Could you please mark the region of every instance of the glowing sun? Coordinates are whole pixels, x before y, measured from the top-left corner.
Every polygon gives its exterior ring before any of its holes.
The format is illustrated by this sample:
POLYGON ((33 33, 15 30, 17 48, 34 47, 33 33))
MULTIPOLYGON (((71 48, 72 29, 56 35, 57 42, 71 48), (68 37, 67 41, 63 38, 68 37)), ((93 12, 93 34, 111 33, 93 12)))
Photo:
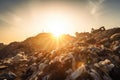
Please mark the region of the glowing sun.
POLYGON ((56 13, 57 14, 53 13, 55 14, 51 13, 53 14, 48 13, 50 14, 46 17, 45 21, 47 26, 47 27, 52 34, 56 37, 58 37, 63 34, 67 32, 68 27, 70 26, 70 22, 69 18, 65 15, 64 14, 60 14, 56 13))
POLYGON ((61 25, 61 27, 57 25, 59 25, 60 24, 57 24, 53 25, 53 27, 49 27, 52 29, 50 30, 52 34, 56 37, 58 37, 63 34, 65 33, 64 27, 61 25), (55 25, 56 25, 56 26, 55 27, 55 25))

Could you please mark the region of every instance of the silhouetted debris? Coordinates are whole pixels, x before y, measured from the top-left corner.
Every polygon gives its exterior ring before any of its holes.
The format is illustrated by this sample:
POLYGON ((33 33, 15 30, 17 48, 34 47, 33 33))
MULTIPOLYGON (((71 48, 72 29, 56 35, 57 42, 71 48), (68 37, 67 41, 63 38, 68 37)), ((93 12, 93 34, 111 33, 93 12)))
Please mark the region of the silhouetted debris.
POLYGON ((64 38, 59 48, 55 48, 55 44, 54 47, 51 46, 44 48, 47 43, 47 40, 50 39, 51 34, 45 33, 40 34, 34 37, 29 38, 26 40, 22 42, 16 42, 12 43, 0 50, 1 57, 0 64, 0 80, 5 80, 3 79, 12 80, 119 80, 120 78, 120 28, 115 28, 106 30, 104 27, 102 27, 98 29, 92 29, 92 32, 90 33, 87 32, 81 33, 76 32, 76 37, 73 37, 69 35, 65 35, 60 38, 64 38), (45 41, 42 39, 47 39, 45 38, 49 38, 45 41), (42 45, 45 44, 44 46, 42 45), (4 54, 6 55, 1 55, 4 54))
POLYGON ((105 31, 106 30, 104 26, 100 27, 100 28, 95 30, 93 27, 91 30, 92 33, 96 33, 101 31, 105 31))
POLYGON ((0 50, 4 48, 6 46, 8 46, 2 43, 0 43, 0 50))
POLYGON ((115 80, 119 80, 120 78, 120 67, 116 66, 113 68, 112 69, 109 73, 112 79, 115 80))
POLYGON ((16 74, 15 74, 12 72, 7 72, 0 75, 0 80, 15 80, 16 76, 17 78, 16 74))

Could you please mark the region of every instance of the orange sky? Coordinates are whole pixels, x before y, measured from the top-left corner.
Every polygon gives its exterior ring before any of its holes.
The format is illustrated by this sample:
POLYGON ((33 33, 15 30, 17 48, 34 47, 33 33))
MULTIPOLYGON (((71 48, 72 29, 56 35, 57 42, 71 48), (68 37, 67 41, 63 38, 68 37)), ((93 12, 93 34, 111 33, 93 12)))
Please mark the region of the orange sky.
POLYGON ((62 33, 74 35, 75 32, 79 32, 90 31, 92 27, 97 28, 98 28, 104 25, 107 28, 115 27, 120 25, 120 19, 116 16, 120 16, 119 6, 118 4, 119 2, 115 0, 115 1, 112 2, 111 0, 82 0, 78 1, 74 0, 68 1, 64 1, 56 0, 58 1, 52 0, 53 1, 48 0, 44 1, 39 0, 33 1, 35 0, 0 0, 0 42, 8 43, 14 41, 21 41, 25 39, 30 36, 33 36, 43 31, 47 32, 58 33, 62 33))

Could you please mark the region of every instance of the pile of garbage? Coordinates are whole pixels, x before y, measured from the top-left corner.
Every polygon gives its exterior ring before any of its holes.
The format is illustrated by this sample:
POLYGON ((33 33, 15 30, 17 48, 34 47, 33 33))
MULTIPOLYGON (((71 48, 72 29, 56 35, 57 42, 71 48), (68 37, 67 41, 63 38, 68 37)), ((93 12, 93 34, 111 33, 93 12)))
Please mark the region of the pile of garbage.
POLYGON ((32 53, 28 54, 25 53, 27 52, 21 51, 17 52, 15 56, 5 58, 0 60, 0 80, 119 80, 120 78, 120 28, 115 28, 107 30, 103 27, 102 28, 95 30, 93 28, 91 33, 86 32, 84 33, 76 33, 76 37, 65 45, 59 48, 58 48, 51 50, 45 50, 33 51, 32 53))
POLYGON ((0 80, 5 80, 3 79, 10 80, 15 80, 13 79, 17 80, 21 80, 21 77, 20 77, 26 69, 27 67, 27 63, 28 61, 27 56, 23 53, 25 52, 19 52, 17 55, 10 58, 6 58, 0 61, 0 80))
POLYGON ((0 50, 4 48, 6 45, 2 43, 0 43, 0 50))

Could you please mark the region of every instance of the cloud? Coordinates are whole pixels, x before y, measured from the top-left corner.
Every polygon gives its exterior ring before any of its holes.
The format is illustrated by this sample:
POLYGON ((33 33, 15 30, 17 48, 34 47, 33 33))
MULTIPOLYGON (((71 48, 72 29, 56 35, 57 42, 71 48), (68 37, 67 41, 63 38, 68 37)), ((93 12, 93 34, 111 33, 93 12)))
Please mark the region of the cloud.
POLYGON ((89 3, 91 7, 91 9, 90 13, 97 18, 102 14, 101 8, 103 7, 103 3, 107 0, 88 0, 89 3))

